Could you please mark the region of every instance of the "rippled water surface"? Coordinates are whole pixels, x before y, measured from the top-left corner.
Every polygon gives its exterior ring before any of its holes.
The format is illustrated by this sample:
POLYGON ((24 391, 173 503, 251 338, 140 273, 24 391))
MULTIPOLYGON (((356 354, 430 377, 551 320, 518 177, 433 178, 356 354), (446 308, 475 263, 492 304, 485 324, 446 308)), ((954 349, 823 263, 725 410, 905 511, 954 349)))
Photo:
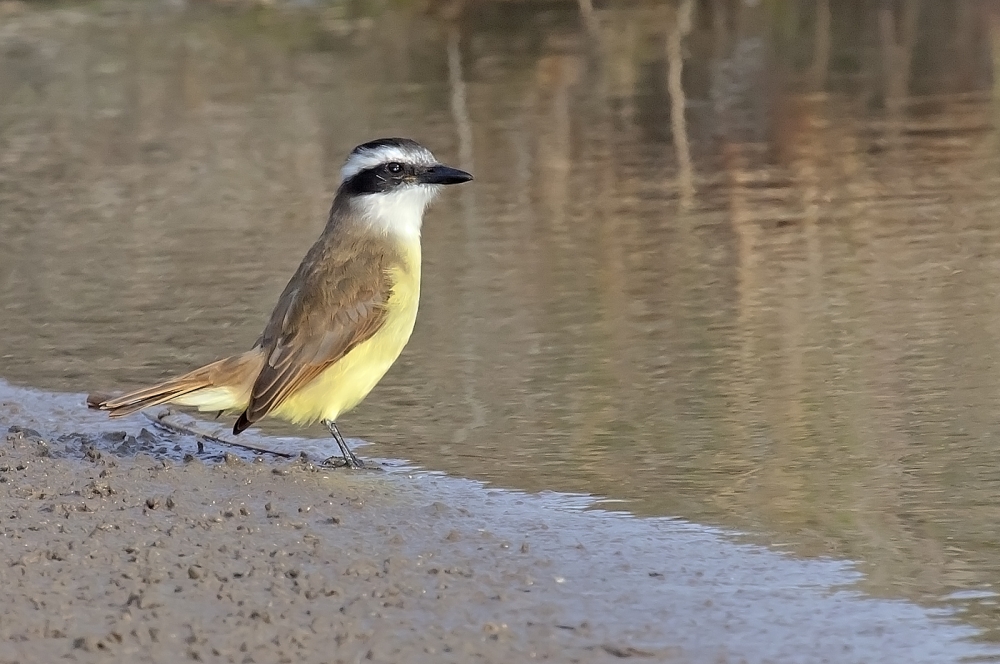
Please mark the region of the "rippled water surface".
POLYGON ((321 228, 343 158, 353 145, 380 135, 410 135, 432 148, 440 159, 476 173, 476 183, 447 191, 425 220, 424 298, 414 337, 398 363, 363 405, 340 422, 347 433, 376 443, 371 453, 521 489, 596 493, 637 514, 668 515, 742 530, 797 553, 859 559, 869 593, 955 607, 990 640, 1000 640, 996 587, 1000 580, 1000 99, 993 85, 1000 56, 1000 14, 979 2, 773 2, 581 3, 487 2, 256 8, 100 3, 67 8, 4 3, 0 39, 0 376, 17 383, 70 392, 135 387, 249 347, 285 283, 321 228))

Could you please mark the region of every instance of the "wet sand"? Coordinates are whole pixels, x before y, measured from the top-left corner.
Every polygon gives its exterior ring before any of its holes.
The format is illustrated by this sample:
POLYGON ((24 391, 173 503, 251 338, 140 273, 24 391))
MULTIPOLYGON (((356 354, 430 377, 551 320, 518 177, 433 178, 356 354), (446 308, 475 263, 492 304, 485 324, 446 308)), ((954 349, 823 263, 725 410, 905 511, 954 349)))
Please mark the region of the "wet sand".
POLYGON ((1 662, 85 661, 374 662, 596 662, 629 659, 688 662, 940 662, 992 652, 969 641, 974 631, 909 603, 869 599, 849 587, 859 578, 848 563, 826 560, 804 561, 738 542, 723 533, 677 520, 628 518, 584 509, 590 499, 489 490, 477 483, 387 465, 387 472, 323 469, 301 459, 249 458, 206 447, 198 456, 196 441, 154 430, 141 418, 111 423, 83 408, 83 395, 60 395, 13 387, 0 381, 0 493, 3 497, 3 564, 0 573, 5 600, 0 615, 1 662))

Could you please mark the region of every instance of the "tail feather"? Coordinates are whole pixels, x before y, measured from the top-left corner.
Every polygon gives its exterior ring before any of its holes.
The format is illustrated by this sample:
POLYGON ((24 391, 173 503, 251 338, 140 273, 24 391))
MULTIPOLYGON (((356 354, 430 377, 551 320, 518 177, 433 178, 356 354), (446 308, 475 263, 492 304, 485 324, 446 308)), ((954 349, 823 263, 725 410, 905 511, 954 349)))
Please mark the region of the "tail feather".
POLYGON ((128 415, 148 407, 154 406, 169 402, 184 395, 209 386, 209 383, 181 377, 157 385, 102 402, 96 405, 97 409, 109 411, 110 417, 120 417, 128 415))
POLYGON ((91 408, 108 411, 111 417, 122 417, 146 408, 166 403, 174 402, 216 411, 244 407, 249 398, 250 389, 263 363, 263 354, 257 348, 241 355, 223 359, 167 381, 110 399, 98 394, 89 395, 87 401, 91 408))

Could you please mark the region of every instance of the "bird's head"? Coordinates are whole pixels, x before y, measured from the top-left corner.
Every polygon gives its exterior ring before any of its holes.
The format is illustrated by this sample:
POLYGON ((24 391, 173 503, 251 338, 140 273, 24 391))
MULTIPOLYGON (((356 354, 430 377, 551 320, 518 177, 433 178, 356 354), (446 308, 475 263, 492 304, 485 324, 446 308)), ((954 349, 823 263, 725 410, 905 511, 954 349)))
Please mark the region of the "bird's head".
POLYGON ((463 183, 474 179, 471 174, 439 163, 430 151, 413 140, 402 138, 383 138, 359 145, 351 152, 342 169, 338 197, 348 201, 353 212, 386 232, 419 235, 423 212, 444 185, 463 183))

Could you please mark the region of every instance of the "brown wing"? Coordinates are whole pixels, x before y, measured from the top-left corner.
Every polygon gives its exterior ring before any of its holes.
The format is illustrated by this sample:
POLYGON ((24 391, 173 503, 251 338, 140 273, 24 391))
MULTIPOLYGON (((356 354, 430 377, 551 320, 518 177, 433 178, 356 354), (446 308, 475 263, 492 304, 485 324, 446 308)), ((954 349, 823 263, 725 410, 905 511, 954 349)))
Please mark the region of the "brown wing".
POLYGON ((308 254, 282 295, 258 344, 266 353, 266 360, 252 388, 248 406, 234 426, 234 433, 239 433, 274 409, 299 388, 304 386, 358 345, 373 336, 384 324, 392 286, 385 267, 385 256, 355 242, 332 248, 322 238, 308 254))

